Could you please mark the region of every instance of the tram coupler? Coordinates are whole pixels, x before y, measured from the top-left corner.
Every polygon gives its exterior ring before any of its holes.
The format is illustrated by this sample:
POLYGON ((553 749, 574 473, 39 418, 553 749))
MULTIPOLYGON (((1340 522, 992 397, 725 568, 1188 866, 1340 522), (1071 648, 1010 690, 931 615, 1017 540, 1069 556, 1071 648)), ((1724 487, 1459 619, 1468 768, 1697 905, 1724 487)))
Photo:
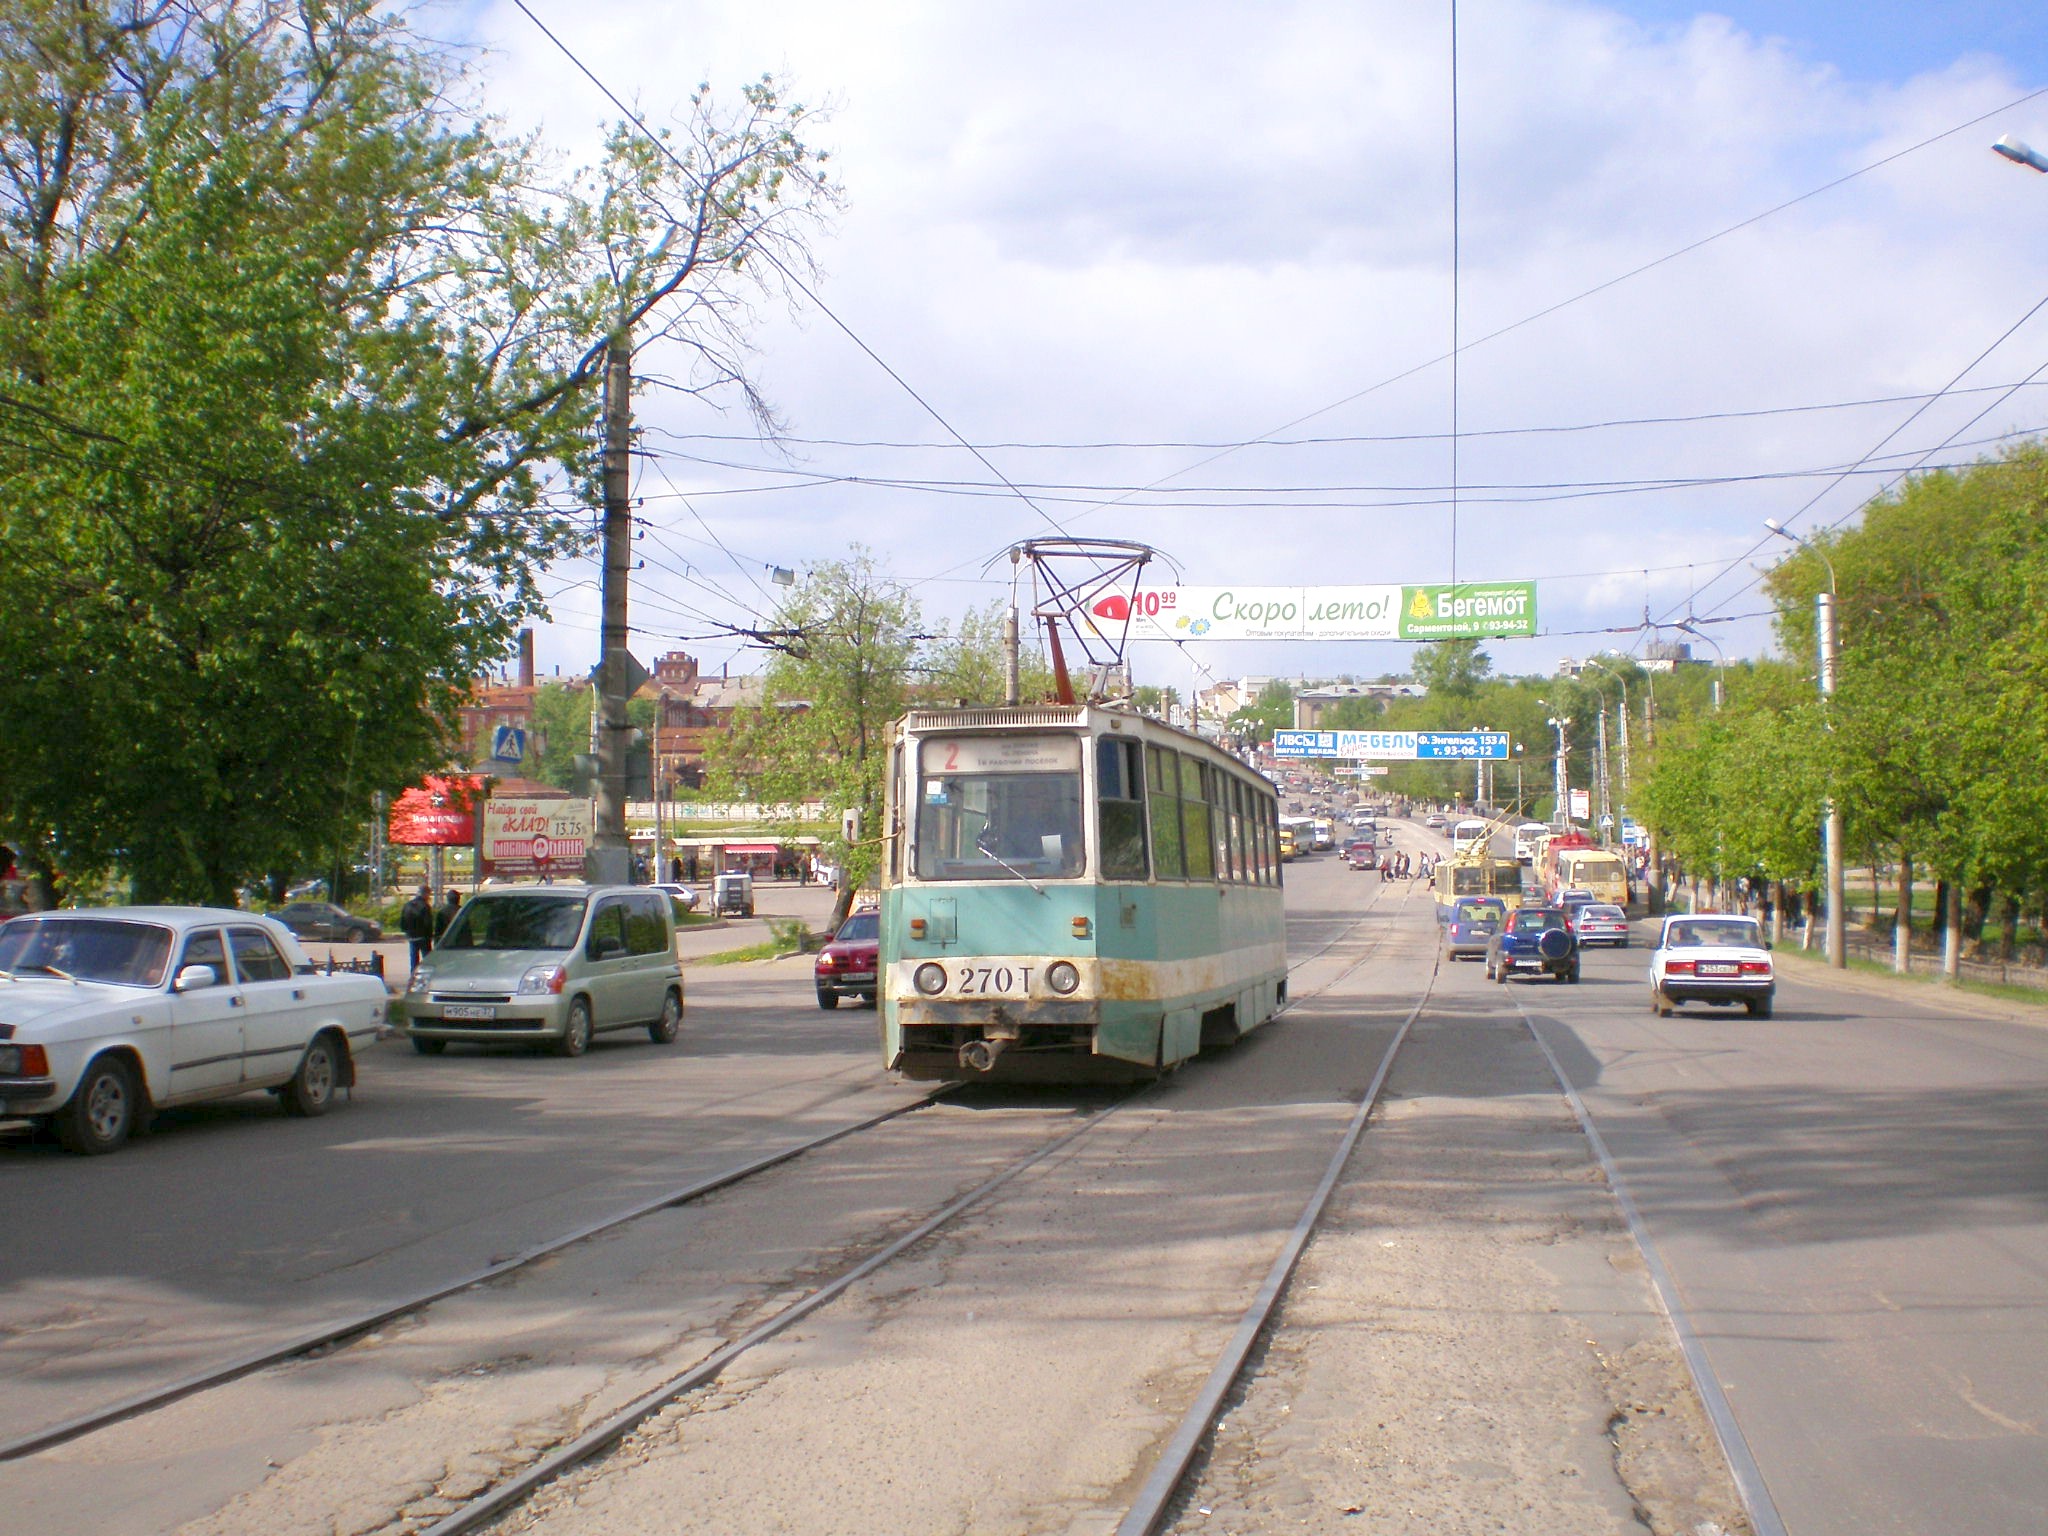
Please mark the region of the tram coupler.
POLYGON ((978 1074, 987 1074, 993 1069, 998 1059, 1011 1041, 1003 1038, 991 1039, 984 1038, 969 1041, 959 1048, 958 1059, 963 1068, 978 1074))

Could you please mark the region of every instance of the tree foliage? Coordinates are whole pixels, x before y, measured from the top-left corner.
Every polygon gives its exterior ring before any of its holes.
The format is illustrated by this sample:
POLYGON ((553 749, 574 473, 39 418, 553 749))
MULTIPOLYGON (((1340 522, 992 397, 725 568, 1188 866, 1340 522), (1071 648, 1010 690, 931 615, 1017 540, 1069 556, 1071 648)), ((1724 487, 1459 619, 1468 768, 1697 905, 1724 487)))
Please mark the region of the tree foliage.
POLYGON ((1944 879, 2035 899, 2048 887, 2048 786, 2034 767, 2048 740, 2048 454, 2036 443, 1964 470, 1918 476, 1866 507, 1861 521, 1785 558, 1766 578, 1790 668, 1758 668, 1719 714, 1705 714, 1659 752, 1650 797, 1656 821, 1671 843, 1702 867, 1811 879, 1817 867, 1820 806, 1831 794, 1843 810, 1849 854, 1880 861, 1904 855, 1944 879), (1824 704, 1817 694, 1815 597, 1836 589, 1839 664, 1835 697, 1824 704))
POLYGON ((690 387, 739 381, 748 263, 828 195, 798 132, 805 115, 758 85, 730 123, 696 99, 681 168, 621 132, 592 176, 552 192, 530 146, 503 143, 450 107, 461 80, 395 11, 360 0, 22 0, 0 20, 0 568, 7 572, 10 620, 0 638, 0 821, 44 863, 126 870, 140 894, 227 899, 247 873, 314 861, 354 831, 372 790, 394 790, 445 759, 457 703, 541 605, 536 574, 579 541, 572 507, 549 493, 552 466, 584 463, 604 335, 637 320, 692 339, 690 387))

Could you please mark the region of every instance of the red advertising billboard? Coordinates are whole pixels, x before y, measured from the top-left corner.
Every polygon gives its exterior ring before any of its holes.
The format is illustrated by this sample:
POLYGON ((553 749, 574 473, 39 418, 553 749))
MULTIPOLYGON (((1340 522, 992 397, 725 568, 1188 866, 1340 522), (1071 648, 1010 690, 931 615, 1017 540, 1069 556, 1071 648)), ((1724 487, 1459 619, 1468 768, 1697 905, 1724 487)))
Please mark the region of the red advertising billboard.
POLYGON ((410 846, 470 846, 476 841, 476 808, 487 780, 478 774, 425 775, 420 786, 400 792, 390 810, 389 835, 391 844, 410 846))

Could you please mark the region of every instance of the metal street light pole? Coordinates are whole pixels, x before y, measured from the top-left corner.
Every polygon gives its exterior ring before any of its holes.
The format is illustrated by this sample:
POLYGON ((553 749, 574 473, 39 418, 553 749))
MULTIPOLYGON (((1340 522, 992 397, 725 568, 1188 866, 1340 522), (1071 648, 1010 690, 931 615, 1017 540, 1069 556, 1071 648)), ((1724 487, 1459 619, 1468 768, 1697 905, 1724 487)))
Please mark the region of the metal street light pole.
POLYGON ((1568 717, 1548 717, 1546 723, 1555 730, 1557 741, 1554 765, 1554 820, 1560 833, 1569 828, 1567 770, 1567 729, 1572 722, 1568 717))
MULTIPOLYGON (((1831 711, 1836 685, 1839 656, 1837 617, 1838 584, 1835 571, 1826 553, 1808 539, 1794 533, 1775 520, 1765 520, 1766 529, 1815 555, 1821 562, 1828 575, 1828 591, 1816 595, 1816 633, 1819 658, 1819 689, 1825 708, 1831 711)), ((1844 829, 1840 807, 1831 792, 1824 802, 1824 852, 1826 888, 1826 959, 1833 968, 1846 968, 1843 851, 1844 829)))

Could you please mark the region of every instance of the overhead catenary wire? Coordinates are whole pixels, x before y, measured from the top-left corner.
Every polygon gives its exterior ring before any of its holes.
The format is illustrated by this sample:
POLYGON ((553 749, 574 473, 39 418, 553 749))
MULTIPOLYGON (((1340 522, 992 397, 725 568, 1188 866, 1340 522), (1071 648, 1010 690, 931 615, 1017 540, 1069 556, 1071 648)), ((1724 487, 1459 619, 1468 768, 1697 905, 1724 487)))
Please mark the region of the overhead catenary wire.
MULTIPOLYGON (((1946 395, 1948 389, 1958 384, 2048 305, 2048 295, 2044 295, 1958 371, 1944 388, 1920 404, 1838 477, 1819 490, 1796 510, 1780 521, 1787 528, 1810 511, 1829 493, 1853 473, 1862 473, 1862 467, 1896 436, 1946 395)), ((1716 585, 1770 544, 1775 535, 1768 533, 1756 540, 1744 553, 1726 564, 1692 595, 1689 604, 1707 589, 1716 585)), ((1755 582, 1751 582, 1722 601, 1734 601, 1755 582)), ((1667 624, 1678 611, 1674 608, 1668 610, 1660 624, 1667 624)), ((1996 407, 1996 401, 1964 428, 1996 407)), ((1850 509, 1841 522, 1858 512, 1859 507, 1850 509)))
MULTIPOLYGON (((815 290, 765 246, 755 249, 807 301, 904 392, 952 439, 973 455, 1000 482, 1059 534, 1072 537, 1070 530, 1009 480, 1006 475, 847 323, 815 290)), ((687 163, 657 134, 559 37, 537 15, 524 0, 512 2, 658 153, 671 162, 694 187, 703 190, 687 163)))
MULTIPOLYGON (((1937 399, 1943 392, 1921 392, 1789 405, 1495 428, 1461 428, 1462 443, 1484 438, 1578 434, 1620 429, 1713 423, 1871 408, 1937 399)), ((1271 438, 1246 442, 1194 440, 988 440, 977 445, 988 451, 1039 451, 1056 452, 1205 450, 1236 446, 1246 448, 1306 448, 1437 443, 1448 440, 1449 432, 1428 432, 1336 435, 1300 438, 1271 438)), ((850 439, 778 435, 770 441, 776 446, 915 451, 957 451, 959 444, 929 440, 850 439)), ((650 426, 642 430, 675 442, 764 443, 761 434, 678 432, 650 426)), ((2007 394, 2020 387, 2048 387, 2048 382, 2029 377, 2014 384, 1984 385, 1945 391, 1947 399, 1983 394, 2007 394)))

